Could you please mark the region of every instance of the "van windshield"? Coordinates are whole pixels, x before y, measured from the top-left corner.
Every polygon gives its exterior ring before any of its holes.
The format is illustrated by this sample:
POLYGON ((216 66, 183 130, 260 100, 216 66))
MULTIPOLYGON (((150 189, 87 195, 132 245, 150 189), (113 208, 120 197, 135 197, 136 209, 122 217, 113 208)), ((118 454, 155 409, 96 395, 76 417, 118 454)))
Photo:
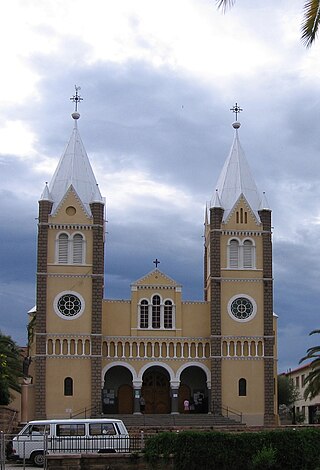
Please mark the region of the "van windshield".
POLYGON ((38 424, 32 424, 34 425, 30 425, 23 431, 22 435, 44 435, 44 434, 49 432, 49 426, 38 424))

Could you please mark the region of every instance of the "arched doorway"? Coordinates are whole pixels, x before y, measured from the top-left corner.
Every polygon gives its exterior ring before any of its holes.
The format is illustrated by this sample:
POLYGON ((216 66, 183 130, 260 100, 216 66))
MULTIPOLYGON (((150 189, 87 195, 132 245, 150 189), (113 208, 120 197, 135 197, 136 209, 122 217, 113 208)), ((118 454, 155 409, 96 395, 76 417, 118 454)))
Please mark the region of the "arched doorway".
POLYGON ((183 401, 187 398, 192 406, 191 412, 200 413, 208 413, 208 396, 207 379, 206 374, 202 368, 195 366, 189 366, 182 371, 180 378, 180 383, 178 405, 179 412, 182 413, 183 411, 183 401))
POLYGON ((105 375, 104 387, 102 391, 102 409, 104 414, 114 413, 129 414, 133 413, 133 397, 132 374, 126 367, 120 366, 114 366, 107 371, 105 375))
POLYGON ((148 369, 143 375, 142 395, 146 401, 145 410, 145 414, 163 414, 170 413, 171 409, 170 402, 170 386, 169 375, 167 371, 161 367, 155 366, 148 369))

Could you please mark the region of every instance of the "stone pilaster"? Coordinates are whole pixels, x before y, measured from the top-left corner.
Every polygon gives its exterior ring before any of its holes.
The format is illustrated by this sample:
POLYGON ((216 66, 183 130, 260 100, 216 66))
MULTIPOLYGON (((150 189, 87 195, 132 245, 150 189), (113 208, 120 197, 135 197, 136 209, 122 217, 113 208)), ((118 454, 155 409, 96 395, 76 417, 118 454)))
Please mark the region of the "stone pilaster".
POLYGON ((47 267, 48 245, 48 218, 52 208, 52 202, 48 201, 39 201, 38 237, 37 256, 37 269, 36 312, 35 334, 36 342, 35 373, 35 418, 46 418, 46 356, 46 320, 47 298, 47 267))
POLYGON ((93 217, 93 258, 92 262, 93 266, 92 272, 93 276, 92 281, 92 309, 91 332, 92 357, 91 358, 91 400, 92 414, 98 415, 101 411, 101 382, 102 360, 102 303, 104 291, 104 205, 100 203, 93 203, 90 205, 93 217))
POLYGON ((210 278, 211 300, 211 304, 210 308, 211 312, 211 385, 211 409, 213 414, 220 415, 222 411, 222 392, 221 381, 222 377, 221 356, 221 261, 221 226, 223 214, 223 209, 219 208, 212 208, 210 211, 210 278))
POLYGON ((272 245, 271 220, 271 211, 267 210, 261 210, 259 213, 263 228, 263 267, 264 289, 264 333, 265 337, 264 344, 264 375, 265 395, 264 400, 265 404, 264 423, 266 425, 271 425, 275 424, 274 396, 275 392, 274 349, 275 341, 273 327, 273 300, 272 245))

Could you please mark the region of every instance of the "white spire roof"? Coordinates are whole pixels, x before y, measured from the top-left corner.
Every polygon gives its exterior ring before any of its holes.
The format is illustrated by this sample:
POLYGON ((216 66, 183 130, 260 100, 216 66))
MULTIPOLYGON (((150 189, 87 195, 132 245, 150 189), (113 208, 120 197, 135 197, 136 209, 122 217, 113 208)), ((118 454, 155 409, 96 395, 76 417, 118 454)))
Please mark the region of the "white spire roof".
POLYGON ((61 157, 58 165, 49 186, 49 194, 45 194, 47 198, 50 194, 50 199, 53 201, 52 214, 54 214, 65 195, 72 185, 89 216, 91 216, 90 202, 99 202, 104 203, 86 152, 78 131, 77 124, 80 114, 76 112, 71 115, 74 120, 74 126, 71 137, 64 153, 61 157))
POLYGON ((236 122, 232 124, 235 130, 234 140, 229 155, 226 160, 216 186, 216 190, 213 195, 211 202, 211 207, 222 207, 224 210, 223 221, 227 220, 234 206, 242 195, 245 198, 258 220, 260 219, 258 213, 261 208, 261 197, 256 186, 239 140, 238 131, 240 123, 236 122))

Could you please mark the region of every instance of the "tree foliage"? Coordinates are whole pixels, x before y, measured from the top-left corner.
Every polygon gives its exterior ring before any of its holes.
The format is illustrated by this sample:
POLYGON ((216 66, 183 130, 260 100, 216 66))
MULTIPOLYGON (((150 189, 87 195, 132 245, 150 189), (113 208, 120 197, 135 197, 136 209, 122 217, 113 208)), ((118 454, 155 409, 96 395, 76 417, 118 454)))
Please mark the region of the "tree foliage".
MULTIPOLYGON (((316 39, 319 27, 320 21, 320 0, 305 0, 303 7, 303 17, 301 27, 301 39, 305 46, 309 47, 313 44, 316 39)), ((225 11, 234 5, 235 0, 216 0, 218 7, 225 11)))
POLYGON ((288 407, 290 407, 300 398, 299 391, 294 384, 293 379, 283 374, 278 377, 278 405, 285 405, 288 407))
MULTIPOLYGON (((306 386, 304 394, 306 400, 310 396, 310 400, 320 394, 320 346, 313 346, 307 350, 307 354, 300 361, 300 363, 306 360, 313 360, 310 364, 310 369, 311 369, 309 373, 305 379, 305 384, 306 386)), ((310 336, 311 335, 320 333, 320 330, 314 330, 310 332, 310 336)))
POLYGON ((20 379, 23 375, 22 368, 22 362, 21 351, 11 337, 4 335, 0 332, 0 405, 8 405, 10 402, 10 389, 16 391, 20 392, 20 379))

